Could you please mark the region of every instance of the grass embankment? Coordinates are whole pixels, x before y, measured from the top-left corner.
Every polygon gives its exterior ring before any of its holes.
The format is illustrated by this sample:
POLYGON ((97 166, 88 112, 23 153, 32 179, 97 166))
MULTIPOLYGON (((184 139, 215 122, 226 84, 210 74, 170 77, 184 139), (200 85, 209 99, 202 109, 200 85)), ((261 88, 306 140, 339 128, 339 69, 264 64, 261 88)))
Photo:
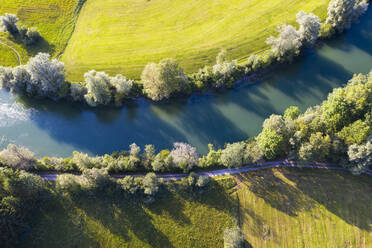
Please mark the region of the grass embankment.
MULTIPOLYGON (((5 42, 19 52, 23 63, 27 62, 30 56, 33 56, 39 52, 46 52, 55 57, 63 52, 72 34, 76 20, 77 20, 79 7, 83 1, 79 0, 2 0, 0 6, 0 15, 4 15, 6 13, 16 14, 20 20, 19 24, 29 27, 37 27, 40 33, 44 39, 35 46, 27 47, 22 44, 18 43, 7 32, 5 33, 0 32, 0 40, 5 42)), ((11 50, 8 51, 1 47, 0 50, 0 65, 13 66, 18 65, 18 61, 13 59, 14 55, 11 50)))
POLYGON ((200 68, 214 63, 217 54, 221 48, 226 48, 233 59, 243 60, 249 55, 268 48, 265 41, 269 35, 276 34, 276 26, 285 23, 295 24, 296 14, 300 11, 312 12, 324 19, 326 15, 329 0, 310 0, 306 1, 298 0, 234 0, 230 1, 222 0, 206 0, 202 1, 186 0, 140 0, 88 0, 84 5, 80 14, 75 30, 62 58, 66 64, 69 79, 74 81, 81 80, 85 72, 92 69, 105 71, 111 74, 120 73, 137 80, 147 62, 157 62, 161 59, 169 57, 176 59, 187 72, 195 72, 200 68))
POLYGON ((48 206, 48 209, 41 209, 40 216, 34 217, 38 222, 22 243, 22 247, 61 247, 66 248, 71 247, 105 247, 110 248, 121 247, 156 247, 160 248, 169 247, 196 247, 200 248, 223 247, 223 232, 225 228, 233 226, 233 215, 237 213, 236 196, 232 195, 234 182, 230 177, 219 181, 213 187, 200 194, 193 196, 188 192, 169 189, 158 194, 155 204, 147 205, 133 199, 126 199, 121 195, 110 196, 106 193, 98 197, 92 196, 81 196, 68 200, 64 199, 56 202, 54 206, 48 206))
POLYGON ((282 170, 268 170, 247 174, 237 177, 240 187, 238 191, 240 203, 241 221, 243 230, 246 234, 246 240, 254 247, 371 247, 372 241, 372 200, 371 196, 372 180, 366 176, 353 176, 348 173, 341 173, 306 170, 302 171, 296 170, 282 170))

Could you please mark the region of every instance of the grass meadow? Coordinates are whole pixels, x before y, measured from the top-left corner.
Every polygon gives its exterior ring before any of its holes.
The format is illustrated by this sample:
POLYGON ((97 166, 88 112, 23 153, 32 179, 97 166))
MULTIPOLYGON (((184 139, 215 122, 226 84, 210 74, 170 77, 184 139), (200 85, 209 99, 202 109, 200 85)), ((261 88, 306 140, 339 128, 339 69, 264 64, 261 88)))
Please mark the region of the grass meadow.
POLYGON ((247 242, 253 247, 319 247, 323 248, 334 247, 344 247, 349 248, 354 247, 365 248, 372 247, 372 200, 371 196, 372 184, 371 176, 353 176, 349 173, 341 173, 306 170, 302 171, 296 170, 266 170, 247 174, 236 177, 239 185, 238 193, 240 205, 240 223, 245 234, 247 242))
POLYGON ((214 63, 216 55, 223 48, 227 49, 232 59, 243 60, 253 53, 259 52, 268 48, 265 41, 268 36, 275 34, 276 26, 285 23, 295 23, 296 15, 299 11, 313 12, 324 20, 329 0, 237 0, 205 0, 201 1, 185 0, 88 0, 84 5, 79 16, 74 32, 62 58, 67 67, 68 75, 71 80, 81 80, 84 73, 91 69, 107 71, 111 74, 121 73, 133 79, 138 79, 145 65, 149 62, 155 62, 168 57, 175 58, 187 72, 194 72, 205 65, 214 63))
MULTIPOLYGON (((26 63, 30 56, 34 56, 39 52, 46 52, 55 57, 59 57, 63 52, 71 36, 78 16, 79 10, 82 5, 82 0, 0 0, 0 15, 4 15, 6 13, 16 14, 19 19, 20 19, 19 24, 29 27, 37 27, 43 38, 36 46, 31 47, 27 47, 12 38, 9 34, 0 32, 0 40, 16 49, 20 55, 22 63, 26 63)), ((0 44, 0 65, 10 66, 14 66, 18 65, 18 62, 12 51, 8 48, 0 44)))
POLYGON ((231 176, 218 177, 205 192, 196 194, 186 190, 180 190, 175 186, 169 186, 161 191, 155 203, 149 205, 133 198, 127 198, 119 193, 109 192, 97 194, 85 194, 73 197, 69 196, 59 197, 54 203, 41 209, 30 232, 24 235, 21 247, 64 247, 156 247, 163 248, 204 247, 223 248, 223 232, 225 228, 239 224, 245 233, 245 247, 276 247, 280 248, 313 247, 347 247, 370 248, 372 243, 372 199, 370 195, 372 184, 371 178, 366 176, 353 176, 349 173, 343 172, 291 169, 274 169, 231 176))

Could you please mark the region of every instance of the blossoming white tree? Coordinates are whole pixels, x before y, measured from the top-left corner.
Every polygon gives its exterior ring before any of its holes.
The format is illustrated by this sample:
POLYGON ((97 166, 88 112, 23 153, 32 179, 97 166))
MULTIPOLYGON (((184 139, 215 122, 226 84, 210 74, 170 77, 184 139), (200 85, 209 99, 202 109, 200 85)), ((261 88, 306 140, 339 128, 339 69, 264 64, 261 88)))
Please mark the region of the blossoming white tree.
POLYGON ((173 160, 173 162, 181 168, 187 171, 197 164, 198 159, 198 155, 196 151, 196 148, 188 144, 179 142, 175 142, 177 143, 174 143, 174 147, 170 154, 173 160))

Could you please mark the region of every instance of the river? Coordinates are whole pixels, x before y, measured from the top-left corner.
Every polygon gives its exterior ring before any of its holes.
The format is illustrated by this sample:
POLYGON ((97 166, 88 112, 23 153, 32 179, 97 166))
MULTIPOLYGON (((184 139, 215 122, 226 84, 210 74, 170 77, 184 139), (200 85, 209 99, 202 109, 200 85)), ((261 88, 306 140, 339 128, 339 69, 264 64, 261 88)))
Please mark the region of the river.
POLYGON ((327 41, 318 48, 307 51, 305 56, 297 59, 293 64, 281 66, 257 81, 240 83, 236 88, 223 92, 215 93, 194 94, 189 98, 173 100, 167 103, 158 104, 144 99, 134 101, 121 108, 99 108, 95 109, 65 103, 16 97, 5 91, 0 91, 0 144, 2 148, 11 143, 26 146, 40 156, 70 156, 74 150, 100 155, 118 150, 128 149, 129 144, 135 142, 142 147, 146 144, 154 144, 157 149, 171 148, 173 142, 187 142, 196 147, 200 153, 206 153, 208 142, 220 148, 227 142, 239 141, 257 135, 260 131, 263 120, 273 113, 281 113, 291 105, 299 106, 302 111, 308 107, 321 103, 333 88, 343 86, 354 73, 368 73, 372 68, 372 8, 369 9, 365 16, 346 33, 327 41))

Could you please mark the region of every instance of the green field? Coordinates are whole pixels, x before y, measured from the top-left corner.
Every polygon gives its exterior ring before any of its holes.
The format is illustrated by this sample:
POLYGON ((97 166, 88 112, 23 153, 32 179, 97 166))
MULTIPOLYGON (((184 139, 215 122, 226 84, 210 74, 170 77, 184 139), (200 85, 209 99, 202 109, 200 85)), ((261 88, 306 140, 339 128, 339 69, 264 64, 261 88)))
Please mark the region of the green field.
MULTIPOLYGON (((13 47, 20 53, 23 63, 27 62, 28 58, 40 52, 46 52, 56 57, 63 52, 72 33, 79 13, 79 7, 82 3, 81 0, 79 6, 79 0, 0 0, 0 15, 4 15, 6 13, 16 14, 20 20, 20 25, 25 25, 28 27, 37 27, 44 40, 39 42, 37 46, 31 48, 15 42, 11 36, 6 33, 0 33, 0 40, 5 42, 13 47)), ((4 50, 4 48, 0 47, 0 65, 10 65, 14 66, 18 64, 17 61, 13 59, 14 55, 11 51, 4 50), (3 64, 3 60, 8 63, 3 64)))
POLYGON ((75 30, 62 58, 67 67, 69 78, 73 80, 81 80, 85 72, 92 69, 107 71, 112 74, 121 73, 131 78, 138 79, 145 65, 149 62, 157 62, 161 59, 169 57, 176 59, 187 72, 193 72, 205 65, 214 63, 216 55, 222 47, 227 49, 233 59, 245 59, 249 54, 258 52, 267 48, 265 41, 268 36, 275 33, 275 27, 280 24, 295 22, 297 11, 313 12, 324 19, 329 0, 248 0, 205 0, 201 1, 189 0, 88 0, 84 5, 78 19, 75 30))
POLYGON ((239 223, 246 235, 246 247, 319 247, 323 248, 334 247, 371 247, 372 241, 372 199, 370 195, 372 184, 371 178, 366 176, 354 176, 345 172, 340 173, 315 170, 277 169, 275 170, 266 170, 234 176, 219 177, 211 187, 201 194, 193 194, 173 186, 163 189, 159 194, 155 203, 148 205, 132 198, 127 198, 119 193, 109 192, 98 194, 85 194, 74 197, 61 198, 60 195, 52 205, 41 207, 39 216, 34 217, 35 223, 30 232, 23 237, 22 247, 108 247, 176 247, 204 247, 223 248, 223 229, 239 223))
POLYGON ((353 176, 348 173, 341 173, 318 171, 268 170, 237 177, 240 187, 238 193, 240 202, 241 224, 246 235, 246 240, 254 247, 320 247, 324 248, 331 247, 344 247, 348 248, 355 247, 363 248, 372 247, 372 200, 371 196, 372 182, 371 177, 353 176))
POLYGON ((1 44, 0 45, 0 55, 1 53, 0 60, 0 65, 5 66, 14 66, 18 64, 18 61, 16 56, 12 50, 6 46, 1 44))
POLYGON ((38 221, 29 234, 22 242, 22 247, 54 248, 95 247, 119 248, 128 247, 154 248, 191 247, 206 248, 223 246, 223 230, 233 225, 233 215, 237 213, 236 198, 230 194, 229 184, 234 185, 231 179, 221 180, 208 190, 195 196, 188 192, 171 189, 161 191, 154 204, 148 205, 134 199, 128 199, 117 193, 113 197, 105 194, 80 196, 73 199, 62 199, 40 211, 40 216, 35 217, 38 221))
MULTIPOLYGON (((0 39, 12 45, 20 54, 24 63, 38 52, 47 52, 56 57, 61 57, 66 64, 69 79, 75 81, 82 80, 84 73, 92 69, 108 71, 110 74, 121 73, 136 80, 147 63, 152 61, 157 62, 163 58, 170 57, 175 58, 187 72, 193 72, 205 65, 214 63, 216 54, 223 48, 227 49, 231 58, 242 61, 250 54, 259 52, 268 48, 265 41, 268 36, 275 33, 275 27, 280 24, 287 23, 295 24, 295 16, 298 11, 302 10, 315 13, 324 19, 329 0, 270 0, 266 1, 256 0, 234 0, 230 1, 222 0, 205 0, 201 1, 189 0, 55 0, 1 0, 0 15, 7 13, 15 13, 20 19, 20 24, 30 27, 37 27, 45 40, 32 48, 27 48, 12 41, 10 35, 0 34, 0 39)), ((1 59, 1 64, 10 65, 17 65, 12 62, 11 53, 0 48, 1 59)))

